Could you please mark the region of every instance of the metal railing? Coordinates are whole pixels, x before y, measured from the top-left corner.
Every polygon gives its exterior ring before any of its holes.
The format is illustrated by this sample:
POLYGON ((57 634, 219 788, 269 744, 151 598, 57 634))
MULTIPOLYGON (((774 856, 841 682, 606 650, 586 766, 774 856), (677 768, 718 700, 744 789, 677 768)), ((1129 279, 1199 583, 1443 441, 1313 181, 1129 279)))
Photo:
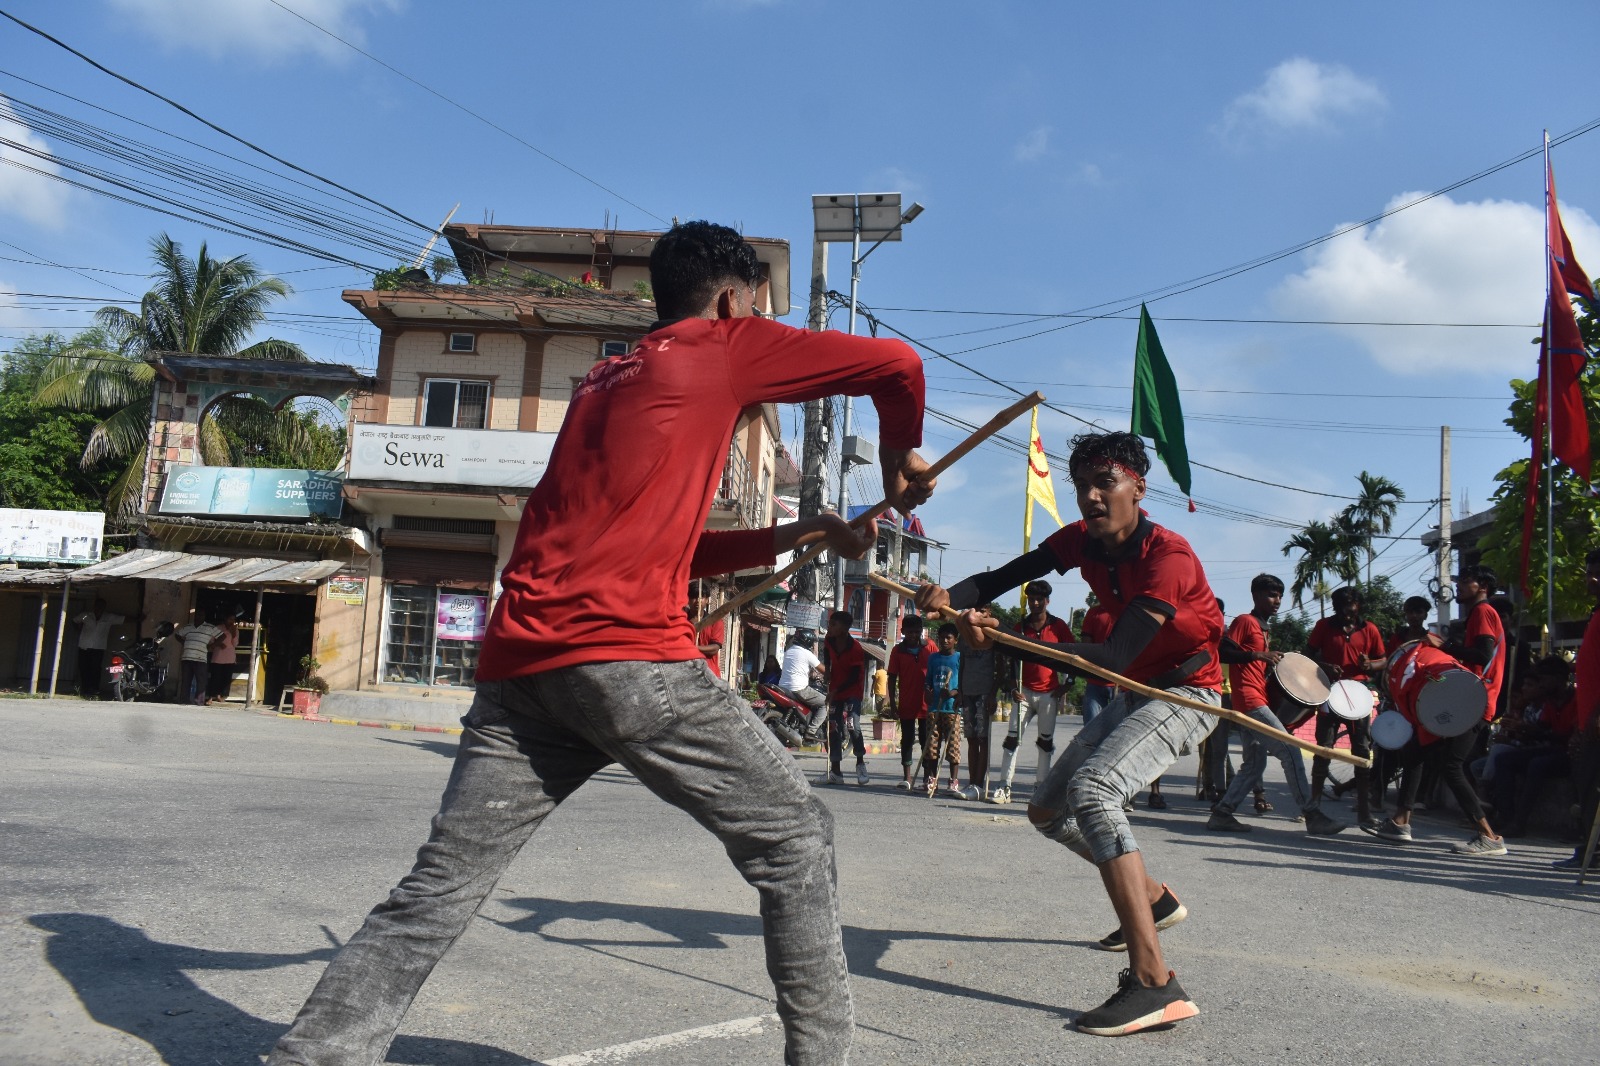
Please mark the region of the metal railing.
POLYGON ((732 442, 730 446, 728 457, 712 506, 734 511, 741 526, 751 528, 762 522, 764 514, 751 466, 737 442, 732 442))

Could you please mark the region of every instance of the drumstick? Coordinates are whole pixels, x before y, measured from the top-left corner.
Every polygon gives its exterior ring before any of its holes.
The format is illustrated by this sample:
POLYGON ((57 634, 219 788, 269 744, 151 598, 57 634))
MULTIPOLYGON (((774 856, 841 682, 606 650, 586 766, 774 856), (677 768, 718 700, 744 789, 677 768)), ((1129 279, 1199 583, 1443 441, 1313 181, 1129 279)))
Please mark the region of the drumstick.
MULTIPOLYGON (((1073 654, 1032 642, 1003 631, 994 631, 993 638, 996 642, 1065 662, 1078 670, 1093 674, 1110 683, 1131 692, 1206 713, 1317 755, 1363 768, 1371 767, 1372 761, 1340 749, 1323 747, 1262 723, 1242 713, 1139 683, 1073 654)), ((915 596, 914 591, 876 574, 869 574, 868 581, 909 599, 915 596)), ((955 618, 961 613, 947 606, 940 609, 944 617, 955 618)))
MULTIPOLYGON (((801 538, 800 545, 809 545, 805 552, 799 554, 786 566, 750 589, 705 615, 696 625, 696 630, 701 631, 711 623, 728 615, 784 580, 805 565, 815 560, 826 549, 825 534, 818 532, 801 538)), ((930 466, 923 478, 935 478, 986 440, 1021 415, 1044 401, 1044 394, 1035 391, 1002 411, 930 466)), ((884 499, 849 523, 857 528, 871 525, 890 507, 889 502, 884 499)))

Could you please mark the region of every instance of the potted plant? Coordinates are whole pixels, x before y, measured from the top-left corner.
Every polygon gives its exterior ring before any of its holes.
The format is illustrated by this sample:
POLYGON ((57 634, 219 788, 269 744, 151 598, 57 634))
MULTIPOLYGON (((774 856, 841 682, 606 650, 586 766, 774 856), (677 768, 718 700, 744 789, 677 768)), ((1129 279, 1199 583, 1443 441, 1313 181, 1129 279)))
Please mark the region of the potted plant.
POLYGON ((293 689, 293 713, 298 716, 313 718, 318 716, 321 696, 329 691, 329 685, 317 672, 321 665, 320 661, 308 654, 299 659, 299 674, 293 689))

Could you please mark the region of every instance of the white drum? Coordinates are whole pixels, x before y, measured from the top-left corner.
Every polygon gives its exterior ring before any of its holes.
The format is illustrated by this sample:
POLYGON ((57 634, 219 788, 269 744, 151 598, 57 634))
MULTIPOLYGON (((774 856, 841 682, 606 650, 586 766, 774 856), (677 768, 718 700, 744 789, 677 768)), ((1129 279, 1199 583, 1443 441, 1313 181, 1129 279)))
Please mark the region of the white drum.
POLYGON ((1459 668, 1444 671, 1428 679, 1416 696, 1416 720, 1421 727, 1441 738, 1452 738, 1466 733, 1485 718, 1487 707, 1487 690, 1482 680, 1472 672, 1459 668))
POLYGON ((1358 680, 1342 680, 1332 684, 1326 706, 1331 712, 1340 718, 1350 721, 1366 720, 1371 717, 1376 701, 1374 693, 1358 680))
POLYGON ((1413 726, 1399 710, 1389 709, 1379 714, 1373 722, 1371 729, 1372 740, 1378 747, 1392 751, 1401 749, 1410 741, 1414 733, 1413 726))

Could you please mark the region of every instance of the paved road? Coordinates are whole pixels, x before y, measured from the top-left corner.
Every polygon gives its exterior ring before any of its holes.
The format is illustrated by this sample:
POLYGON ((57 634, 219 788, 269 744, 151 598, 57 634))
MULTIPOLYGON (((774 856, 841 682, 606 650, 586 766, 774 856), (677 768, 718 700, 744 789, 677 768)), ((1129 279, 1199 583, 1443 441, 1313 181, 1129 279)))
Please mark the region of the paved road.
MULTIPOLYGON (((1193 911, 1189 921, 1162 935, 1170 958, 1203 1012, 1172 1031, 1107 1042, 1071 1032, 1071 1019, 1109 994, 1122 961, 1088 947, 1115 923, 1092 870, 1028 828, 1021 809, 910 797, 889 789, 893 768, 882 758, 872 787, 824 790, 837 817, 844 920, 859 1023, 858 1064, 1192 1063, 1593 1061, 1599 888, 1578 889, 1547 865, 1565 849, 1534 841, 1503 860, 1457 860, 1442 849, 1457 829, 1419 819, 1420 847, 1396 852, 1353 832, 1316 842, 1278 815, 1259 820, 1249 838, 1207 834, 1192 795, 1192 759, 1169 784, 1173 810, 1134 816, 1149 861, 1193 911)), ((454 738, 307 723, 224 710, 0 700, 0 1061, 9 1066, 254 1063, 296 1011, 332 950, 408 867, 448 770, 454 738)), ((780 1047, 761 955, 755 899, 709 836, 619 772, 605 772, 555 815, 512 867, 481 915, 424 988, 389 1061, 414 1064, 635 1063, 706 1066, 779 1061, 780 1047)))

